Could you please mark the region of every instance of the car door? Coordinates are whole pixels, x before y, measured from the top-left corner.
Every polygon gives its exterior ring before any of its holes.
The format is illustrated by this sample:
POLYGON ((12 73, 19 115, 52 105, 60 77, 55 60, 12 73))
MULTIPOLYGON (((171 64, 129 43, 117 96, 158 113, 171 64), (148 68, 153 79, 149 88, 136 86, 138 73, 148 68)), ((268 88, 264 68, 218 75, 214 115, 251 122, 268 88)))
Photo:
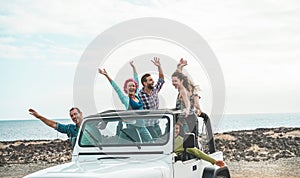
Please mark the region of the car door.
POLYGON ((199 164, 201 160, 195 158, 193 159, 188 160, 184 161, 178 160, 177 161, 173 163, 174 177, 175 178, 180 178, 184 177, 193 178, 198 178, 201 176, 202 172, 200 166, 199 168, 199 164))

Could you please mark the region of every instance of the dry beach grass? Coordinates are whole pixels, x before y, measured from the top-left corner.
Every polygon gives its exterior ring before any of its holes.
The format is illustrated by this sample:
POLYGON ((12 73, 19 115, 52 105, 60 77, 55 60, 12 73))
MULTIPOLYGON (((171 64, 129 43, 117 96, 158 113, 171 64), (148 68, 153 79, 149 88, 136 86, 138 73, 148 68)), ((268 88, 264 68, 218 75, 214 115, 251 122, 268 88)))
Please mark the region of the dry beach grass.
MULTIPOLYGON (((225 161, 229 168, 233 178, 288 178, 300 178, 300 171, 299 167, 300 159, 300 128, 276 128, 272 129, 259 129, 248 131, 238 131, 219 134, 216 134, 216 143, 217 149, 224 152, 225 161)), ((56 140, 44 140, 42 141, 25 141, 3 142, 0 143, 0 177, 22 177, 35 171, 70 161, 72 151, 68 141, 56 140)))

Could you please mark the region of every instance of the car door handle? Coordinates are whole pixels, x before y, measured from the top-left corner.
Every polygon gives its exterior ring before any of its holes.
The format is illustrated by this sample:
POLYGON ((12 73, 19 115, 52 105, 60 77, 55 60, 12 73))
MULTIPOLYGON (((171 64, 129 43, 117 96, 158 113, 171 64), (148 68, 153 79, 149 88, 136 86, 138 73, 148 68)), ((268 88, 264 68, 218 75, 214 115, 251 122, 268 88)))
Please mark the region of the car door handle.
POLYGON ((197 170, 197 165, 193 165, 192 170, 195 171, 197 170))

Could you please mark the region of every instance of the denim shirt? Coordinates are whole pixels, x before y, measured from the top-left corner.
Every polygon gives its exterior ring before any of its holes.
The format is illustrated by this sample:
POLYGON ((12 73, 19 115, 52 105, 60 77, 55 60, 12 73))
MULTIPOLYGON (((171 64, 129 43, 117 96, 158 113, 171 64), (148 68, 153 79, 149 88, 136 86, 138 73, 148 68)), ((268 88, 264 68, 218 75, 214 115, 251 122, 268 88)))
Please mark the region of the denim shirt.
POLYGON ((78 127, 74 124, 70 124, 64 125, 66 124, 61 124, 57 122, 56 125, 56 130, 62 133, 68 134, 67 135, 71 141, 72 145, 73 148, 75 145, 76 139, 78 134, 79 128, 80 127, 78 127))

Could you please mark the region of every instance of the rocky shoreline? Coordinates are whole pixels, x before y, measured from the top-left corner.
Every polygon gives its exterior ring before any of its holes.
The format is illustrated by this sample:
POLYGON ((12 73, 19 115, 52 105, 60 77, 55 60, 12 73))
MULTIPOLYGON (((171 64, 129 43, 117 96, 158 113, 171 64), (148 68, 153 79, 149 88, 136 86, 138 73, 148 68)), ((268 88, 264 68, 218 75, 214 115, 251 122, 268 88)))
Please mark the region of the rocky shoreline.
POLYGON ((225 160, 234 161, 256 161, 277 160, 281 158, 285 158, 300 157, 300 128, 286 128, 282 127, 280 128, 263 129, 249 130, 239 131, 227 132, 220 134, 215 134, 215 141, 217 149, 223 151, 225 160))
POLYGON ((58 140, 33 140, 29 141, 25 140, 21 141, 16 141, 0 142, 0 166, 8 164, 20 164, 37 163, 41 164, 58 163, 63 163, 71 161, 72 150, 71 143, 67 140, 62 140, 56 139, 58 140))
MULTIPOLYGON (((215 141, 217 150, 223 151, 225 161, 231 168, 231 172, 236 173, 237 170, 242 171, 240 163, 245 164, 255 162, 265 162, 285 160, 286 159, 299 160, 300 156, 300 128, 288 128, 280 127, 282 128, 261 129, 238 131, 219 133, 215 134, 215 141)), ((71 161, 72 150, 71 143, 67 140, 21 140, 23 141, 0 142, 0 177, 21 177, 32 172, 54 165, 65 163, 71 161), (27 172, 24 172, 24 167, 28 168, 27 172), (18 167, 20 171, 18 175, 17 172, 18 172, 18 167)), ((296 177, 300 176, 300 172, 293 173, 296 177)), ((295 168, 298 170, 297 163, 295 168)), ((241 175, 240 171, 237 175, 241 175)), ((287 177, 287 174, 282 173, 287 177)))

